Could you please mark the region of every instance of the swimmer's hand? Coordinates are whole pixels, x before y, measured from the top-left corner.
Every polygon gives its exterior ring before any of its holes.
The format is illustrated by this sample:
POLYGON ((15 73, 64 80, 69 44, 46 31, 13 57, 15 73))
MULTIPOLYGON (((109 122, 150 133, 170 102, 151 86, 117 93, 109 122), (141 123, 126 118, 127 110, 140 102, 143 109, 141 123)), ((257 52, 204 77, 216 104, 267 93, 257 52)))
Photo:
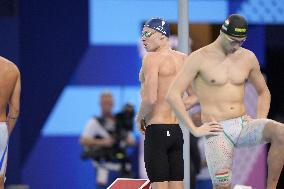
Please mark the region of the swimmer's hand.
POLYGON ((197 126, 192 134, 196 137, 209 136, 213 136, 211 135, 215 136, 221 134, 223 132, 223 128, 220 126, 218 122, 212 121, 213 122, 209 122, 205 123, 199 127, 198 128, 197 126))
POLYGON ((141 132, 141 134, 145 135, 146 126, 146 122, 145 119, 141 118, 143 119, 139 119, 138 116, 137 116, 135 120, 136 120, 136 123, 140 132, 141 132))
POLYGON ((250 116, 246 115, 244 117, 244 121, 247 122, 251 122, 253 120, 250 116))
POLYGON ((142 134, 145 135, 146 126, 146 122, 145 119, 141 119, 140 122, 140 124, 139 129, 142 134))

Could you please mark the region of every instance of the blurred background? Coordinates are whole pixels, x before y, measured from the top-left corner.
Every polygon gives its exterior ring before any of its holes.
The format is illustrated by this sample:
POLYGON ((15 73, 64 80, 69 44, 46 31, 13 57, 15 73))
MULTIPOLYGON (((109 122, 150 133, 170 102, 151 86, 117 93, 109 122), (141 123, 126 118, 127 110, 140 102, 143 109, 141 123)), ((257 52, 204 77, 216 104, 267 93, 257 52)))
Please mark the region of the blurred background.
MULTIPOLYGON (((158 16, 167 19, 171 24, 172 34, 177 34, 177 0, 50 0, 46 1, 30 0, 26 1, 10 0, 0 0, 0 55, 9 59, 19 66, 22 76, 21 115, 10 140, 7 176, 6 184, 27 184, 33 189, 57 188, 80 189, 89 189, 94 188, 95 177, 93 168, 88 161, 81 161, 80 156, 82 149, 79 143, 79 138, 89 117, 100 114, 99 99, 101 92, 106 90, 111 92, 114 97, 114 112, 119 112, 126 103, 131 103, 137 111, 140 100, 138 75, 141 64, 141 47, 139 47, 139 39, 143 23, 149 18, 158 16)), ((261 69, 266 76, 272 99, 269 117, 284 122, 284 52, 284 0, 189 0, 189 20, 191 47, 193 51, 210 43, 218 36, 220 26, 229 14, 239 13, 246 17, 250 23, 248 38, 244 45, 248 49, 254 51, 261 65, 261 69)), ((256 155, 243 180, 244 184, 260 183, 259 189, 263 188, 266 172, 264 151, 256 155), (257 182, 254 178, 261 178, 257 182)), ((139 148, 140 136, 135 128, 133 132, 138 144, 133 148, 132 166, 135 178, 141 177, 139 166, 139 148)), ((239 172, 244 172, 242 167, 239 172)))

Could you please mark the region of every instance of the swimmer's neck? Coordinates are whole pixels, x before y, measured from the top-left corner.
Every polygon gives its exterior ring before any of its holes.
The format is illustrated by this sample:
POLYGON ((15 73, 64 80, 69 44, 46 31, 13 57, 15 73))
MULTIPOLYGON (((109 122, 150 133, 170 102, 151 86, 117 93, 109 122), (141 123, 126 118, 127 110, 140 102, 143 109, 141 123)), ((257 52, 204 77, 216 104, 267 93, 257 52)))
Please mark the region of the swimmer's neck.
POLYGON ((158 48, 157 48, 155 52, 159 52, 163 53, 164 52, 168 52, 172 50, 173 49, 171 49, 169 44, 164 44, 166 45, 161 46, 158 48))

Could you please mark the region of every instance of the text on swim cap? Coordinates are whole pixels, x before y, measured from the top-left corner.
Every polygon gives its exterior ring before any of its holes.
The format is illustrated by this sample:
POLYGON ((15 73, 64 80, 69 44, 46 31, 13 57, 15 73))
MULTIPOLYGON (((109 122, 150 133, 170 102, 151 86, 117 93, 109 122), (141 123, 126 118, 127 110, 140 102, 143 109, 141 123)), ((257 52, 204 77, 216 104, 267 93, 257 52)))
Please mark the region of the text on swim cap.
POLYGON ((248 30, 245 28, 235 28, 235 32, 246 32, 248 30))

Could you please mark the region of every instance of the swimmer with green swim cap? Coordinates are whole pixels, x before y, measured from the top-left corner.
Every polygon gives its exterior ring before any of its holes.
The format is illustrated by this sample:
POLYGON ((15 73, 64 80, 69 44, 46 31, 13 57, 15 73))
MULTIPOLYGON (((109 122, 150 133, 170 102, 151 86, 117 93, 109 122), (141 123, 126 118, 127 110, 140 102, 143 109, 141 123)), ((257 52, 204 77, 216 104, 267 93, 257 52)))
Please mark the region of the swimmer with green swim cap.
POLYGON ((246 19, 240 15, 236 14, 233 14, 229 16, 229 17, 224 23, 221 28, 221 31, 226 34, 233 37, 238 37, 242 38, 247 37, 248 25, 246 19))
POLYGON ((284 124, 267 118, 270 106, 271 95, 261 72, 259 63, 254 53, 250 50, 241 46, 247 37, 248 27, 246 20, 241 15, 233 14, 226 20, 221 28, 219 36, 214 42, 191 53, 186 59, 183 67, 176 77, 173 81, 168 91, 166 98, 176 115, 180 123, 189 128, 190 132, 197 137, 201 137, 205 136, 205 151, 207 163, 214 189, 231 189, 233 172, 232 168, 235 148, 247 147, 267 143, 272 143, 267 158, 268 167, 267 184, 267 189, 275 189, 284 163, 284 151, 279 149, 284 149, 284 124), (189 84, 192 84, 194 93, 197 97, 200 103, 202 124, 199 128, 196 126, 186 111, 186 108, 183 102, 182 95, 189 84), (246 85, 247 81, 251 83, 256 90, 258 103, 256 117, 252 118, 248 116, 244 102, 246 85))

